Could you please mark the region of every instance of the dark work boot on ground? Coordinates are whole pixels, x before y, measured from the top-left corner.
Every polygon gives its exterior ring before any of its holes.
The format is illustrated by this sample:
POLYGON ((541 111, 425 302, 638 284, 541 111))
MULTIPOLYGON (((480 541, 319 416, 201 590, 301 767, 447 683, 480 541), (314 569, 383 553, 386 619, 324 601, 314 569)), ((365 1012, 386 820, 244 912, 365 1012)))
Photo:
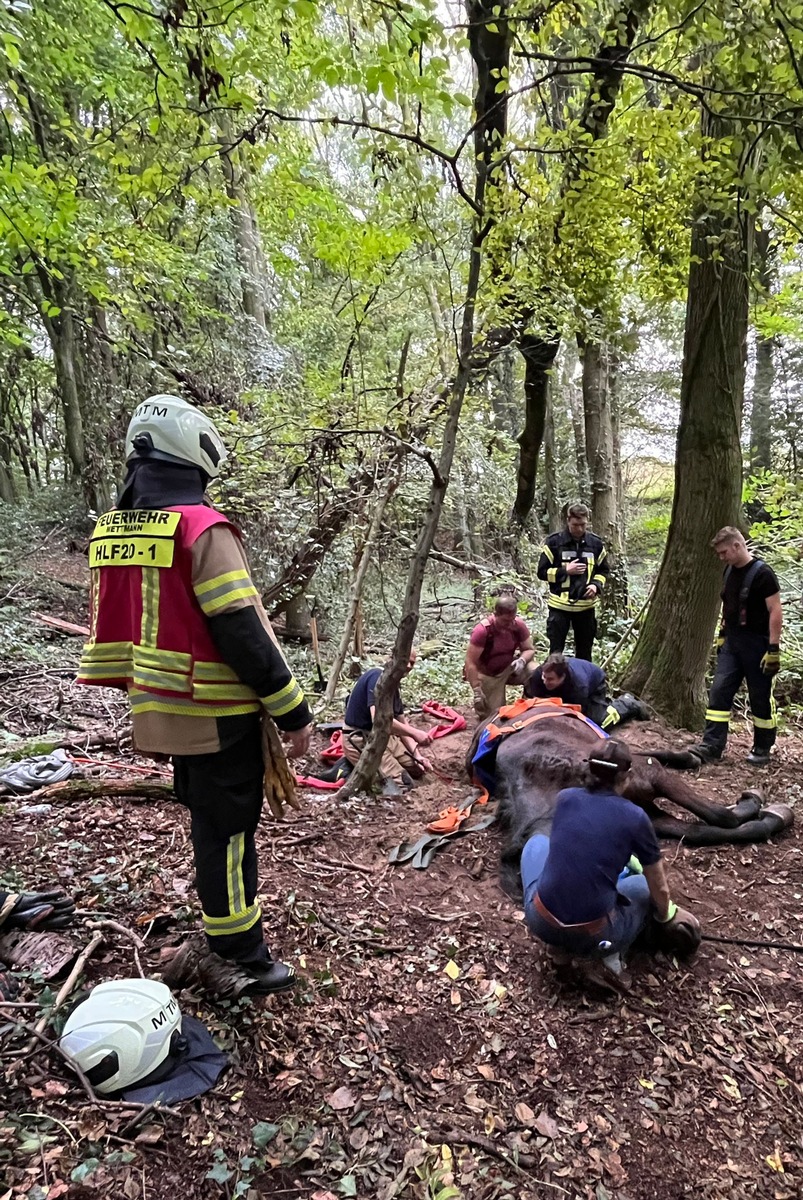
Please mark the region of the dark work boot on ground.
POLYGON ((268 995, 286 991, 294 987, 298 981, 298 977, 290 966, 278 961, 264 961, 255 963, 238 963, 244 972, 253 980, 253 984, 246 989, 250 995, 268 995))
POLYGON ((696 756, 700 761, 702 765, 719 762, 721 759, 722 751, 716 747, 711 746, 704 743, 690 747, 688 752, 696 756))
POLYGON ((623 720, 627 719, 643 721, 650 719, 650 710, 644 702, 630 693, 624 693, 613 701, 613 706, 623 720))
POLYGON ((747 764, 756 766, 767 766, 770 761, 770 750, 754 746, 746 757, 747 764))
POLYGON ((325 782, 338 782, 347 778, 351 773, 353 768, 346 758, 342 757, 328 768, 314 771, 314 777, 325 782))

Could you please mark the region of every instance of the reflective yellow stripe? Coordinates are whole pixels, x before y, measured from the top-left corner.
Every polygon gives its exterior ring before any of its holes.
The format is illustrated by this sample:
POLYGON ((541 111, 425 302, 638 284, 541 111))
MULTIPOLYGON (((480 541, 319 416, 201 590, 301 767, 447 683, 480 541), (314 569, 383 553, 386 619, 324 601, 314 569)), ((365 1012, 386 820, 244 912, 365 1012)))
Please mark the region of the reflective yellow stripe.
POLYGON ((261 706, 258 700, 239 703, 202 703, 197 700, 158 696, 129 687, 129 699, 133 713, 155 712, 173 715, 182 715, 196 717, 214 717, 232 715, 242 715, 259 711, 261 706))
POLYGON ((192 668, 192 658, 189 653, 163 650, 153 645, 141 646, 134 646, 133 657, 135 666, 150 669, 174 671, 188 675, 192 668))
POLYGON ((257 593, 247 569, 238 569, 215 577, 194 587, 195 594, 204 613, 209 616, 235 599, 255 597, 257 593))
POLYGON ((596 560, 598 564, 601 564, 603 560, 607 557, 607 551, 604 545, 601 551, 597 560, 596 560))
POLYGON ((554 556, 550 547, 546 543, 541 546, 541 553, 545 555, 550 563, 554 563, 554 556))
POLYGON ((227 664, 220 662, 211 662, 197 661, 193 667, 193 675, 196 680, 213 681, 234 681, 239 682, 237 675, 227 664))
POLYGON ((234 917, 241 916, 245 908, 244 897, 244 883, 242 873, 242 862, 245 845, 245 833, 239 833, 230 837, 227 846, 227 887, 229 906, 229 916, 234 917))
POLYGON ((225 594, 221 594, 217 598, 201 602, 201 607, 206 616, 210 616, 233 601, 240 599, 245 599, 257 596, 257 592, 252 583, 232 590, 228 590, 225 594))
POLYGON ((228 681, 224 683, 202 683, 194 682, 192 688, 193 697, 199 701, 216 700, 256 700, 255 694, 249 686, 228 681))
POLYGON ((290 682, 279 691, 261 699, 263 706, 267 709, 271 716, 281 716, 291 711, 303 701, 304 697, 303 692, 296 680, 292 677, 290 682))
POLYGON ((131 676, 132 667, 131 660, 111 660, 101 663, 88 663, 83 660, 79 663, 78 674, 79 681, 82 676, 88 678, 97 678, 110 677, 119 678, 131 676))
POLYGON ((160 576, 159 568, 146 567, 141 569, 142 579, 142 611, 140 641, 140 646, 156 648, 159 612, 160 576))
POLYGON ((137 687, 145 689, 152 688, 190 694, 193 690, 192 681, 189 675, 163 671, 149 670, 140 667, 135 663, 133 669, 133 682, 137 687))
POLYGON ((104 642, 100 643, 90 642, 83 647, 82 654, 82 660, 103 662, 113 659, 131 655, 133 646, 132 642, 120 641, 118 642, 104 642))
POLYGON ((725 723, 729 722, 730 716, 730 711, 707 709, 705 715, 705 720, 717 723, 725 723))
POLYGON ((598 598, 583 599, 572 601, 550 593, 548 596, 548 607, 565 611, 582 611, 595 607, 598 598))
POLYGON ((754 716, 752 720, 755 728, 760 729, 775 729, 777 726, 777 718, 774 714, 771 718, 767 719, 759 718, 754 716))
POLYGON ((217 918, 208 916, 204 913, 202 918, 205 932, 212 937, 229 935, 246 932, 259 920, 262 914, 261 909, 258 903, 254 903, 241 914, 234 917, 217 918))
POLYGON ((553 584, 557 582, 557 576, 559 568, 554 567, 547 569, 547 581, 553 584))
POLYGON ((593 575, 590 581, 592 583, 596 586, 600 588, 604 588, 606 581, 606 577, 599 575, 593 575))

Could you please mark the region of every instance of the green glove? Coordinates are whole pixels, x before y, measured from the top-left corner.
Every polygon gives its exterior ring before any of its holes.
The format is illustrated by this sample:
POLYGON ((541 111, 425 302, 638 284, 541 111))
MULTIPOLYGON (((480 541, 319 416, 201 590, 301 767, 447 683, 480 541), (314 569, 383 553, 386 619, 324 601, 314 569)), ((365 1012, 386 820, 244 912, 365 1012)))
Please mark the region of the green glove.
POLYGON ((639 859, 634 855, 632 855, 629 860, 627 866, 632 874, 643 874, 643 867, 639 859))
POLYGON ((719 654, 725 643, 726 633, 724 627, 720 627, 715 642, 716 653, 719 654))
POLYGON ((673 920, 678 911, 678 907, 676 903, 670 900, 667 915, 663 918, 656 917, 655 919, 662 924, 666 924, 673 920))
POLYGON ((780 669, 780 653, 778 644, 770 643, 767 650, 761 659, 760 666, 764 675, 772 677, 776 675, 780 669))

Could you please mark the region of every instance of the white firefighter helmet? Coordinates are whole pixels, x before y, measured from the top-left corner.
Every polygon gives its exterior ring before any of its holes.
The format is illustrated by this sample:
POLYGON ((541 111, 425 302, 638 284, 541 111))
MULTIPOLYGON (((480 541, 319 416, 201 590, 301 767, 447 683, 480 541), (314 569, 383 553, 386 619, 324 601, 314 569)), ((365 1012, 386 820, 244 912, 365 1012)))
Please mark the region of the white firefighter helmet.
POLYGON ((78 1066, 96 1091, 103 1094, 122 1090, 144 1080, 166 1061, 175 1039, 180 1036, 181 1015, 177 1002, 166 984, 154 980, 133 978, 104 982, 94 987, 87 999, 77 1005, 67 1020, 60 1041, 60 1046, 66 1057, 78 1066))
POLYGON ((227 456, 227 451, 213 422, 201 411, 179 397, 167 394, 157 394, 140 403, 134 411, 126 435, 126 458, 137 457, 194 465, 204 471, 210 479, 216 479, 227 456))

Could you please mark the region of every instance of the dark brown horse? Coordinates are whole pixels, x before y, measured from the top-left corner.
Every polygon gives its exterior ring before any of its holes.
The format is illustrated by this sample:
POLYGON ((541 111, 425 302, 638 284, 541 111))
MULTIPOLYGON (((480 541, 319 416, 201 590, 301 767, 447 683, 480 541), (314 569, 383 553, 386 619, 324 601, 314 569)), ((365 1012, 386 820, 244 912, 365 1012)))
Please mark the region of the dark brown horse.
MULTIPOLYGON (((503 886, 513 895, 520 891, 519 864, 523 844, 535 833, 549 833, 558 792, 564 788, 585 785, 587 777, 586 761, 598 742, 597 734, 581 722, 561 715, 535 722, 504 738, 498 746, 495 772, 500 824, 505 832, 501 869, 503 886)), ((763 842, 792 825, 792 810, 783 804, 765 806, 765 797, 757 789, 743 792, 738 802, 728 808, 707 798, 665 768, 685 769, 699 763, 687 753, 664 751, 647 752, 633 751, 633 765, 624 794, 648 812, 660 837, 682 839, 691 846, 763 842), (698 820, 688 821, 669 816, 655 802, 663 797, 692 814, 698 820)), ((468 774, 472 774, 472 759, 484 725, 477 729, 467 760, 468 774)))

